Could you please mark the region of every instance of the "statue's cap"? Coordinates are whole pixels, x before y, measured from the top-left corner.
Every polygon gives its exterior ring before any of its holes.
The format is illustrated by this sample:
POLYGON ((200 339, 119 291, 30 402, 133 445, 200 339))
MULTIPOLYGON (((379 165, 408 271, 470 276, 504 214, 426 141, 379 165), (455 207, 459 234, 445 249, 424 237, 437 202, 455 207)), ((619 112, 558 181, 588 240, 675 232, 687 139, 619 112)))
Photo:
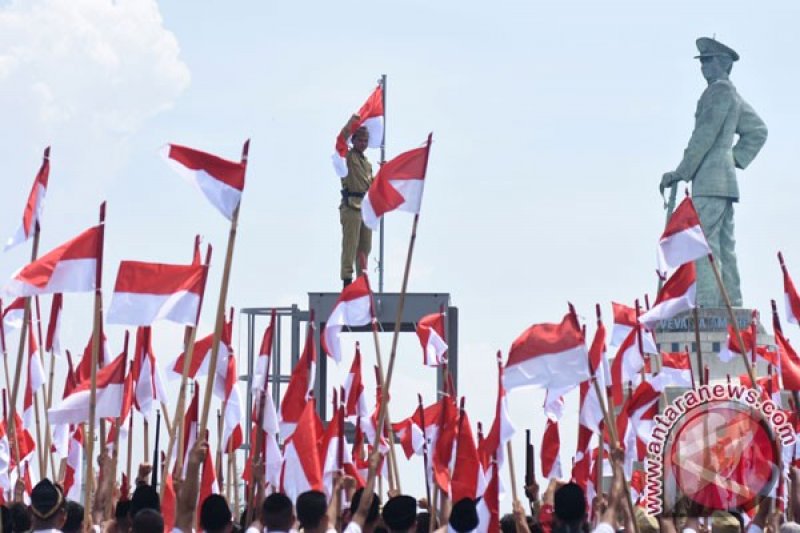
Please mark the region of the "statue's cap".
POLYGON ((729 56, 734 61, 740 60, 737 52, 713 38, 701 37, 695 43, 700 54, 694 58, 696 59, 706 57, 718 56, 722 55, 729 56))

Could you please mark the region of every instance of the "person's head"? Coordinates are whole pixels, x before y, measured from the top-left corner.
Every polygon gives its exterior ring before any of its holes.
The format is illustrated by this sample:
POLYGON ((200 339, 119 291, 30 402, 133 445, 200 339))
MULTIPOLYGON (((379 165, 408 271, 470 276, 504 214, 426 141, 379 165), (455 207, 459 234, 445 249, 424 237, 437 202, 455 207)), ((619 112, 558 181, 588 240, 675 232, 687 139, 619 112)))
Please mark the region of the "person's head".
POLYGON ((66 501, 66 518, 62 528, 62 533, 82 533, 83 529, 84 507, 79 503, 72 501, 66 501))
POLYGON ((0 522, 2 525, 3 531, 12 531, 11 514, 9 508, 4 505, 0 505, 0 522))
POLYGON ((788 521, 780 525, 779 533, 800 533, 800 524, 794 521, 788 521))
POLYGON ((327 518, 327 505, 325 493, 313 490, 309 490, 299 495, 296 501, 295 507, 297 518, 304 530, 308 532, 320 531, 324 531, 328 529, 327 518))
POLYGON ((30 530, 32 526, 30 509, 24 504, 20 502, 15 502, 10 505, 9 510, 12 531, 26 531, 30 530))
POLYGON ((34 486, 31 492, 31 502, 30 509, 32 517, 32 527, 40 529, 61 529, 66 517, 65 506, 65 500, 59 487, 55 485, 48 479, 44 478, 34 486))
POLYGON ((142 509, 152 509, 160 513, 160 498, 158 493, 154 488, 149 485, 140 485, 135 490, 130 500, 129 515, 132 520, 142 509))
POLYGON ((719 80, 727 79, 732 69, 732 64, 739 59, 739 55, 731 48, 713 39, 703 37, 698 39, 696 43, 699 53, 696 58, 700 60, 701 64, 701 71, 705 79, 710 83, 719 80))
POLYGON ((262 507, 262 522, 268 531, 272 530, 287 531, 293 526, 294 518, 293 506, 291 501, 284 493, 273 493, 265 498, 262 507))
POLYGON ((469 498, 463 498, 452 506, 451 512, 448 523, 451 529, 459 533, 466 533, 475 530, 479 524, 479 520, 475 501, 469 498))
POLYGON ((574 483, 567 483, 556 490, 554 496, 554 503, 553 508, 555 517, 557 521, 556 525, 560 531, 567 531, 573 533, 580 530, 582 524, 586 517, 586 504, 584 491, 580 486, 574 483))
POLYGON ((382 513, 383 521, 386 526, 392 533, 414 531, 417 517, 417 502, 413 497, 405 495, 401 495, 389 499, 383 508, 382 513))
POLYGON ((514 517, 512 514, 505 514, 500 520, 500 531, 503 533, 516 533, 516 525, 514 517))
POLYGON ((365 126, 360 127, 353 133, 352 138, 353 149, 360 153, 364 152, 368 146, 369 142, 369 131, 365 126))
POLYGON ((131 521, 130 513, 131 501, 129 500, 121 500, 117 502, 115 509, 115 521, 118 531, 124 532, 129 530, 131 521))
MULTIPOLYGON (((365 525, 368 526, 374 526, 379 516, 380 501, 378 496, 376 493, 372 499, 368 513, 367 513, 365 525)), ((351 516, 354 516, 360 504, 364 489, 360 488, 353 495, 350 508, 351 516)))
POLYGON ((131 524, 131 533, 149 533, 164 531, 164 521, 160 512, 151 508, 144 508, 137 512, 133 517, 131 524))
POLYGON ((216 494, 210 494, 202 503, 200 510, 200 523, 204 531, 208 533, 229 533, 232 529, 232 515, 227 502, 223 496, 216 494))
MULTIPOLYGON (((714 511, 712 515, 711 529, 712 533, 740 533, 742 530, 739 520, 734 514, 722 511, 714 511)), ((800 524, 793 522, 786 522, 781 526, 785 525, 789 526, 785 532, 781 527, 781 533, 800 533, 800 524)))
POLYGON ((430 524, 430 516, 429 512, 421 512, 417 514, 416 521, 416 533, 428 533, 430 524))

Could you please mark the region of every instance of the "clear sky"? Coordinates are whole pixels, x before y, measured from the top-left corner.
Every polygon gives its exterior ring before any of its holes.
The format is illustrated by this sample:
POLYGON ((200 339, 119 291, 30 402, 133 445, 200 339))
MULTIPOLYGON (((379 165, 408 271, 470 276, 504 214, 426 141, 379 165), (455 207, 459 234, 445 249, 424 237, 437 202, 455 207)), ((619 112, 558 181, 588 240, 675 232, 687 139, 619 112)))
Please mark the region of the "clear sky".
MULTIPOLYGON (((531 323, 561 320, 569 299, 592 326, 594 303, 627 302, 655 290, 655 246, 665 218, 657 188, 662 173, 676 167, 692 128, 695 104, 705 85, 694 57, 696 37, 713 35, 741 53, 731 80, 770 127, 768 143, 749 169, 738 174, 742 201, 736 206, 737 244, 745 305, 767 311, 770 298, 782 298, 776 250, 783 249, 790 267, 800 274, 797 197, 797 63, 800 5, 792 1, 536 1, 276 2, 272 1, 22 0, 0 2, 0 185, 0 239, 14 232, 44 147, 52 144, 52 170, 43 223, 42 251, 48 250, 96 222, 99 201, 109 201, 104 285, 112 287, 119 259, 187 263, 196 232, 216 247, 200 334, 211 330, 228 224, 208 203, 165 165, 156 152, 166 142, 186 144, 236 160, 246 137, 253 139, 228 302, 236 307, 306 304, 308 291, 338 291, 338 183, 329 161, 336 132, 365 99, 381 74, 388 74, 387 156, 418 146, 432 130, 434 139, 409 290, 450 293, 460 312, 461 386, 472 420, 491 424, 495 391, 494 356, 531 323)), ((418 389, 431 401, 433 374, 420 367, 419 346, 412 337, 401 340, 392 417, 409 415, 418 389)), ((387 219, 386 290, 399 291, 411 218, 401 213, 387 219)), ((76 294, 65 301, 64 345, 80 353, 90 333, 90 296, 76 294)), ((519 429, 532 428, 537 447, 544 424, 541 391, 519 391, 511 396, 512 417, 519 429)), ((567 472, 576 437, 576 398, 571 394, 562 423, 562 462, 567 472)), ((163 324, 154 333, 158 358, 166 361, 180 349, 180 328, 163 324)), ((28 245, 0 256, 0 278, 5 279, 28 260, 28 245)), ((421 467, 414 463, 402 472, 405 489, 422 495, 421 467)), ((121 349, 122 328, 108 327, 113 352, 121 349)), ((522 430, 516 441, 518 465, 522 465, 522 430)), ((363 342, 366 360, 374 357, 367 338, 363 342)))

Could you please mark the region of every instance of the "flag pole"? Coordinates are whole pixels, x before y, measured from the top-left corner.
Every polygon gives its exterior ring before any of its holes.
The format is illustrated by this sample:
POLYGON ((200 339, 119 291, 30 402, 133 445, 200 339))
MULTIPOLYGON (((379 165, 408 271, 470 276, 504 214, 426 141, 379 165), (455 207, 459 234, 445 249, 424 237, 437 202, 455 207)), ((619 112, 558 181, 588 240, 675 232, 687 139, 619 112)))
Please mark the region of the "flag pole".
POLYGON ((430 525, 433 526, 434 522, 434 510, 432 505, 430 480, 429 477, 429 469, 428 446, 423 401, 422 396, 419 392, 417 395, 418 401, 418 407, 420 414, 420 421, 423 433, 423 461, 426 496, 426 500, 428 504, 428 510, 430 518, 430 525))
POLYGON ((133 411, 131 411, 129 418, 129 422, 127 442, 126 469, 126 473, 128 481, 129 487, 131 482, 132 462, 133 433, 133 411))
MULTIPOLYGON (((384 250, 385 234, 384 217, 381 217, 379 231, 379 258, 378 265, 379 281, 378 286, 380 295, 384 292, 384 250)), ((379 81, 382 91, 383 123, 383 133, 380 148, 380 167, 385 163, 386 129, 386 99, 387 75, 384 73, 379 81)))
MULTIPOLYGON (((50 428, 46 411, 45 412, 44 437, 45 446, 40 447, 42 442, 40 434, 41 432, 39 400, 40 393, 33 394, 36 421, 37 439, 37 443, 40 465, 40 477, 46 477, 48 463, 47 459, 50 437, 49 439, 50 428)), ((44 369, 44 358, 42 353, 45 349, 44 339, 42 334, 41 315, 41 309, 39 295, 35 295, 34 300, 36 329, 38 345, 39 349, 37 350, 42 369, 44 369)), ((46 389, 41 392, 42 404, 46 408, 47 402, 46 389)), ((50 454, 51 463, 53 461, 52 454, 50 454)))
MULTIPOLYGON (((159 451, 161 411, 157 409, 156 425, 155 432, 154 451, 152 467, 151 481, 151 485, 154 489, 158 485, 159 455, 159 451)), ((169 474, 165 471, 167 475, 169 474)), ((162 485, 164 484, 162 480, 162 485)))
MULTIPOLYGON (((175 472, 182 473, 183 454, 182 449, 184 437, 183 419, 185 409, 186 391, 189 372, 194 353, 194 348, 197 330, 204 297, 206 284, 212 253, 212 247, 208 244, 205 261, 205 268, 203 284, 203 292, 200 297, 195 325, 186 327, 184 337, 184 357, 179 394, 171 427, 167 423, 168 419, 166 406, 161 403, 164 410, 165 420, 169 436, 166 454, 167 460, 163 466, 162 480, 169 474, 169 465, 175 445, 177 440, 180 451, 177 455, 175 472)), ((163 482, 160 488, 160 497, 163 499, 166 486, 163 482)), ((153 467, 155 469, 161 466, 154 462, 153 467)), ((209 370, 209 374, 214 374, 214 370, 209 370)))
MULTIPOLYGON (((233 211, 227 245, 226 255, 221 283, 216 317, 216 321, 209 364, 209 372, 205 391, 203 407, 199 427, 199 434, 204 435, 207 428, 211 402, 220 342, 225 319, 226 300, 232 263, 239 214, 241 203, 239 203, 233 211)), ((242 153, 241 162, 246 168, 248 157, 250 140, 248 139, 244 144, 242 153)))
MULTIPOLYGON (((16 464, 20 464, 19 440, 16 436, 17 429, 16 424, 17 401, 21 376, 22 365, 27 337, 27 329, 31 314, 30 297, 25 297, 24 302, 23 319, 20 334, 20 339, 16 364, 13 387, 10 392, 11 395, 9 403, 10 404, 8 424, 9 428, 9 437, 13 436, 13 452, 16 464)), ((31 263, 37 260, 40 236, 40 226, 37 220, 35 225, 33 239, 31 257, 31 263)))
MULTIPOLYGON (((121 412, 119 416, 114 418, 114 432, 115 430, 111 460, 111 470, 109 474, 113 480, 111 484, 112 492, 117 482, 117 470, 119 462, 119 448, 120 434, 122 423, 121 412)), ((124 336, 123 352, 126 363, 128 362, 129 332, 127 329, 124 336)), ((113 512, 113 498, 109 497, 106 501, 105 515, 107 519, 111 517, 113 512)), ((130 373, 133 371, 133 361, 128 363, 128 376, 126 376, 126 381, 131 379, 130 373)), ((127 415, 132 418, 133 414, 133 406, 127 415)), ((123 403, 123 409, 126 407, 123 403)))
POLYGON ((733 328, 748 375, 753 385, 754 389, 759 390, 753 369, 747 357, 747 351, 735 317, 728 293, 721 278, 719 270, 712 254, 708 254, 708 259, 714 274, 716 281, 724 300, 728 313, 730 322, 733 328))
MULTIPOLYGON (((387 370, 383 385, 383 397, 385 400, 381 405, 381 409, 379 415, 378 427, 383 427, 387 419, 390 387, 396 355, 403 310, 407 291, 411 262, 413 255, 414 246, 416 239, 419 216, 418 211, 414 216, 407 254, 401 291, 399 297, 391 350, 387 370)), ((424 170, 426 176, 428 164, 430 149, 432 142, 432 133, 429 133, 427 141, 427 148, 425 156, 424 170)), ((375 445, 378 445, 377 439, 375 445)))
POLYGON ((100 348, 100 338, 102 323, 102 271, 105 217, 106 213, 106 204, 104 201, 100 207, 98 243, 95 286, 92 346, 91 375, 90 380, 89 430, 86 445, 86 466, 85 493, 84 523, 91 524, 92 499, 94 480, 93 475, 95 423, 96 409, 96 388, 97 366, 100 348))
MULTIPOLYGON (((50 360, 48 383, 45 400, 45 450, 50 450, 52 439, 52 429, 47 414, 52 405, 53 386, 55 366, 55 355, 53 347, 49 350, 50 360)), ((53 454, 49 454, 50 458, 50 462, 53 478, 57 475, 53 454)), ((53 295, 53 300, 54 300, 61 295, 53 295)), ((51 313, 50 321, 54 319, 51 313)), ((38 297, 37 299, 37 307, 38 305, 38 297)))

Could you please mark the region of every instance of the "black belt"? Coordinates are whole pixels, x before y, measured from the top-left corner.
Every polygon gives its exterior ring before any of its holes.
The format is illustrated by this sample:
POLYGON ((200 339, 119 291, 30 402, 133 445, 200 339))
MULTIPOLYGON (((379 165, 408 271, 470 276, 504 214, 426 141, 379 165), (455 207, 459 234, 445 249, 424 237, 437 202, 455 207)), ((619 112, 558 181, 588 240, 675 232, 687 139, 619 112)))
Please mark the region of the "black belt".
POLYGON ((351 198, 362 198, 364 197, 366 193, 364 192, 353 192, 349 191, 346 189, 341 189, 341 194, 344 199, 351 198))

